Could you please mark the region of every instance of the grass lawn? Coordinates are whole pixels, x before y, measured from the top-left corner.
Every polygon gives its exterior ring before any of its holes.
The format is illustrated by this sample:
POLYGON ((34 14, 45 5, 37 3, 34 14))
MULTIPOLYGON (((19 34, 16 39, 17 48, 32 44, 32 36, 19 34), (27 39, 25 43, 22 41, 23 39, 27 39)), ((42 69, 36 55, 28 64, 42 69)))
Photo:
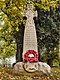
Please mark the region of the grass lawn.
POLYGON ((0 80, 60 80, 60 68, 52 68, 51 73, 52 74, 48 74, 46 75, 41 72, 28 73, 24 71, 25 72, 16 72, 12 70, 14 69, 6 68, 0 68, 0 80))

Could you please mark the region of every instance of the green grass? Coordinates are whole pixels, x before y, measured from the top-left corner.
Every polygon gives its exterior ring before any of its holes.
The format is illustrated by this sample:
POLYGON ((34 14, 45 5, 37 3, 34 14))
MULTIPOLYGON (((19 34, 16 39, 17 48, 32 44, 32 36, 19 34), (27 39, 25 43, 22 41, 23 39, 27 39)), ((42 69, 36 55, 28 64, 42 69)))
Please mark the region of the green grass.
POLYGON ((43 72, 37 72, 39 71, 31 73, 24 72, 26 71, 22 72, 14 71, 13 69, 9 68, 0 68, 0 80, 60 80, 60 68, 52 68, 51 73, 52 74, 46 74, 48 75, 41 73, 43 72))

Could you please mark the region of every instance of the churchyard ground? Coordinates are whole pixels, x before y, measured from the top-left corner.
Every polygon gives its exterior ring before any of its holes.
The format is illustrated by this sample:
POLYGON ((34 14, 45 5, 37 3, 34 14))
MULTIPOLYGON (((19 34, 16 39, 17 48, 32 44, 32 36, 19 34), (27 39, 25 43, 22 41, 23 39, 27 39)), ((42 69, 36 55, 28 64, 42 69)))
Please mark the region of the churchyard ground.
POLYGON ((0 68, 0 80, 60 80, 60 68, 55 67, 51 69, 51 74, 46 74, 48 75, 41 73, 43 72, 37 72, 39 71, 31 73, 24 72, 26 71, 22 72, 15 71, 11 68, 0 68))

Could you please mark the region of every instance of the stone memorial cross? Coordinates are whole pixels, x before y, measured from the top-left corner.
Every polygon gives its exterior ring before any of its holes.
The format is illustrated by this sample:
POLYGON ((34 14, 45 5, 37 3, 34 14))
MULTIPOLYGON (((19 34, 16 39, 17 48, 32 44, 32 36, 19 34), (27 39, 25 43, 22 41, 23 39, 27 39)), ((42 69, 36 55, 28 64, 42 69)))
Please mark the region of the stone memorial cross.
POLYGON ((37 38, 36 33, 35 24, 33 18, 36 17, 37 17, 37 11, 33 11, 33 5, 31 4, 27 4, 27 9, 26 13, 22 13, 24 14, 22 15, 27 17, 27 19, 25 27, 24 35, 23 48, 23 60, 24 58, 24 54, 25 54, 27 50, 33 50, 37 52, 38 54, 37 43, 37 38))

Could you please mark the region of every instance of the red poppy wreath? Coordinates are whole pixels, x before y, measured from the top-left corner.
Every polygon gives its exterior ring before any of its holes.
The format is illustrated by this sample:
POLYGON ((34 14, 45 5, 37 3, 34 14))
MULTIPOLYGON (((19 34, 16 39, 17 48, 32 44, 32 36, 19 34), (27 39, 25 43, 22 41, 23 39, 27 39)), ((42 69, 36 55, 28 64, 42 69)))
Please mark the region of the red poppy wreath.
POLYGON ((24 61, 27 62, 38 62, 38 53, 36 51, 32 50, 28 50, 24 55, 24 61))

